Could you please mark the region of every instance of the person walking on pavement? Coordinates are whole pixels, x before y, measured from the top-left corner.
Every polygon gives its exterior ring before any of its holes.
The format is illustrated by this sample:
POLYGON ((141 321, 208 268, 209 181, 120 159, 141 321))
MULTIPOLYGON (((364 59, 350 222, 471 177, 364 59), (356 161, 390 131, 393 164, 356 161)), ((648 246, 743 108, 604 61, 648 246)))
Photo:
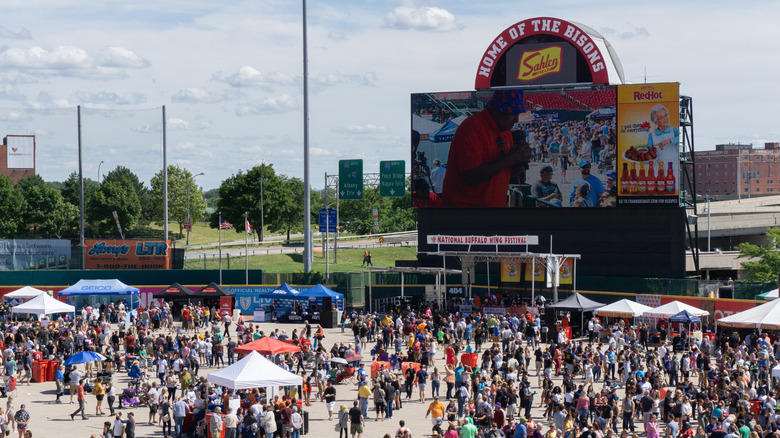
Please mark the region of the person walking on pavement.
POLYGON ((85 413, 85 407, 86 403, 84 386, 84 379, 80 380, 76 391, 77 393, 77 400, 80 407, 74 412, 70 416, 73 421, 76 414, 81 413, 82 419, 87 420, 85 413))

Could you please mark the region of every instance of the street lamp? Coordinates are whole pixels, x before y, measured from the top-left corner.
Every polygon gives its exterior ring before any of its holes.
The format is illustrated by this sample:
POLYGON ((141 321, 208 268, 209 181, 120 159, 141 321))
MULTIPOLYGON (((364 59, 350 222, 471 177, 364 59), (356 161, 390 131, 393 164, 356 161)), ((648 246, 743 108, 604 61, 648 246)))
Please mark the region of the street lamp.
POLYGON ((187 229, 187 236, 186 245, 189 246, 190 242, 189 238, 190 236, 190 232, 192 222, 190 212, 190 185, 193 184, 196 177, 204 175, 204 173, 202 172, 193 176, 192 176, 188 182, 187 187, 187 220, 190 224, 190 228, 187 229))
POLYGON ((97 182, 100 183, 100 170, 101 166, 104 162, 105 161, 101 160, 98 167, 98 175, 97 182))
POLYGON ((710 203, 711 199, 708 192, 707 195, 703 196, 697 193, 696 196, 705 198, 707 205, 706 209, 707 211, 707 252, 709 253, 711 250, 711 236, 710 207, 710 203))

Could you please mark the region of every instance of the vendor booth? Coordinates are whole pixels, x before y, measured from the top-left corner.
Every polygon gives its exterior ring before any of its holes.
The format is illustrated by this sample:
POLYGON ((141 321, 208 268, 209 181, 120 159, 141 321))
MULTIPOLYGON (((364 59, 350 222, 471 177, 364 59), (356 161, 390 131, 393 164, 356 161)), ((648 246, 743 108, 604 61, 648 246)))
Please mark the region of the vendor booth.
POLYGON ((175 282, 168 287, 153 294, 153 298, 158 299, 162 299, 167 302, 186 301, 192 298, 195 292, 188 288, 183 286, 179 283, 175 282))
POLYGON ((60 301, 44 293, 24 303, 13 306, 11 309, 11 314, 31 314, 38 315, 42 326, 47 326, 49 323, 48 315, 63 313, 75 313, 75 307, 60 301))
POLYGON ((275 317, 278 321, 284 318, 286 322, 293 321, 303 321, 303 318, 297 319, 288 317, 293 313, 297 316, 299 312, 295 312, 300 308, 302 311, 302 303, 298 303, 299 297, 302 294, 297 290, 291 287, 285 282, 276 289, 270 292, 259 295, 261 302, 266 303, 255 309, 255 321, 270 321, 275 317))
POLYGON ((7 300, 17 300, 17 303, 33 298, 45 293, 44 291, 39 289, 28 286, 24 287, 16 290, 4 295, 3 298, 7 300))
POLYGON ((98 309, 103 304, 107 304, 111 302, 125 301, 130 309, 136 309, 140 305, 139 294, 139 289, 125 284, 117 279, 103 280, 99 279, 95 280, 86 280, 82 279, 75 284, 59 292, 57 296, 66 297, 69 304, 73 305, 78 309, 88 305, 98 309))
POLYGON ((760 330, 776 330, 780 329, 780 300, 774 300, 761 305, 717 320, 717 324, 722 327, 741 328, 756 328, 760 330))
POLYGON ((227 314, 232 316, 233 302, 235 293, 220 286, 213 282, 195 292, 189 297, 193 301, 199 301, 205 306, 218 308, 221 315, 227 314))
MULTIPOLYGON (((591 300, 576 292, 573 295, 557 303, 546 306, 554 311, 568 311, 580 314, 580 325, 581 333, 584 333, 584 314, 587 312, 591 312, 597 309, 604 307, 604 304, 591 300)), ((567 333, 567 335, 571 340, 571 333, 567 333)))
POLYGON ((287 353, 296 353, 302 350, 301 348, 293 344, 282 341, 267 336, 234 348, 234 352, 238 354, 247 354, 252 352, 256 352, 262 355, 273 355, 287 353))

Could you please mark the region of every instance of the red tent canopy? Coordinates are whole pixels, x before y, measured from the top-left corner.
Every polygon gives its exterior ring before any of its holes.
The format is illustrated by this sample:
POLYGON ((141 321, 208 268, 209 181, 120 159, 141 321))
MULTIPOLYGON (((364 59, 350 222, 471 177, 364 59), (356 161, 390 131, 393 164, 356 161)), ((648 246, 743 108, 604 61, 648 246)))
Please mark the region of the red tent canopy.
POLYGON ((235 352, 241 354, 247 354, 252 351, 256 351, 261 354, 266 355, 272 355, 286 353, 295 353, 301 351, 300 347, 268 337, 264 337, 241 346, 234 349, 235 352))

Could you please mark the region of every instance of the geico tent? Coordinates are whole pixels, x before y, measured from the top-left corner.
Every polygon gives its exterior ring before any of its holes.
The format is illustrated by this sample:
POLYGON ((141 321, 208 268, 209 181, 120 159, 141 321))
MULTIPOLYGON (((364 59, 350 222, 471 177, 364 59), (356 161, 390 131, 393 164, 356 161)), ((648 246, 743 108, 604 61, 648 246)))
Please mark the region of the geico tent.
POLYGON ((12 307, 10 312, 14 313, 29 314, 46 315, 60 313, 71 313, 75 312, 75 307, 59 301, 44 293, 24 303, 12 307))
POLYGON ((719 326, 738 328, 757 328, 765 330, 773 330, 780 329, 780 300, 774 300, 761 305, 717 320, 719 326))
POLYGON ((29 286, 25 286, 25 287, 18 289, 7 294, 2 297, 8 299, 24 299, 33 298, 45 293, 44 291, 29 286))
POLYGON ((139 289, 125 284, 116 279, 106 280, 86 280, 82 279, 75 284, 59 292, 58 296, 87 295, 139 295, 139 289))
POLYGON ((246 356, 232 365, 217 371, 208 374, 207 380, 211 383, 234 389, 244 389, 278 387, 302 385, 302 377, 285 370, 253 350, 246 356))

